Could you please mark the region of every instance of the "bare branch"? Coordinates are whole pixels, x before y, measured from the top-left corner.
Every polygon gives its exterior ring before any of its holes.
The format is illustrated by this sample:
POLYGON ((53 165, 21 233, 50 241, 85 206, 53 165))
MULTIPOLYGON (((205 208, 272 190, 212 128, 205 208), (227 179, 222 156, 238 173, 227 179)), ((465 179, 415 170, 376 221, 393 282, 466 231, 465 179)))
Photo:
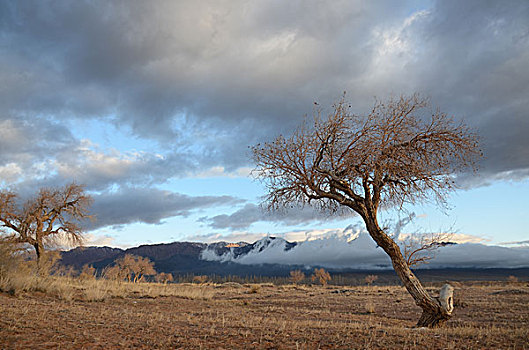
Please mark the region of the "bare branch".
POLYGON ((334 112, 325 120, 316 115, 313 126, 309 128, 306 122, 289 138, 280 136, 270 143, 259 144, 252 148, 256 168, 252 174, 264 181, 270 191, 267 200, 270 208, 276 208, 294 202, 311 202, 324 198, 350 204, 351 209, 362 211, 366 205, 376 211, 380 206, 384 207, 435 200, 438 204, 443 205, 449 192, 455 189, 453 175, 460 171, 476 168, 476 161, 480 155, 477 136, 463 124, 455 124, 451 118, 437 110, 432 113, 429 121, 423 121, 422 115, 429 111, 429 102, 416 95, 391 99, 385 103, 377 102, 368 116, 357 116, 350 113, 348 106, 343 99, 334 106, 334 112))
POLYGON ((431 233, 419 235, 410 234, 403 242, 403 253, 408 266, 415 266, 427 263, 435 257, 435 253, 439 248, 448 244, 452 244, 453 233, 441 232, 436 233, 431 233))

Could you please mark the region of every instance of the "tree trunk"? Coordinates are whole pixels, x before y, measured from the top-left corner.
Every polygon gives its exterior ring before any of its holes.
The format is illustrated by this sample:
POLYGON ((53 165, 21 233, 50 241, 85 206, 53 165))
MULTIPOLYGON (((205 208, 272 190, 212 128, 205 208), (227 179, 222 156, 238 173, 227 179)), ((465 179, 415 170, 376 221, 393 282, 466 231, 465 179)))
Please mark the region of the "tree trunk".
POLYGON ((416 326, 419 327, 427 327, 432 328, 440 326, 450 318, 453 310, 452 298, 453 288, 449 285, 445 285, 441 290, 441 294, 446 291, 445 296, 441 295, 440 299, 434 298, 426 291, 418 279, 410 269, 401 252, 399 247, 378 225, 377 220, 367 216, 365 218, 367 229, 370 235, 381 248, 388 254, 391 259, 393 267, 402 282, 415 301, 416 305, 422 308, 423 312, 416 326))
POLYGON ((37 242, 33 244, 33 245, 35 249, 37 259, 37 263, 39 263, 42 255, 44 251, 44 248, 42 243, 41 242, 37 242))
POLYGON ((37 261, 37 271, 38 275, 42 275, 43 274, 42 267, 42 256, 44 252, 44 248, 42 242, 38 242, 38 241, 33 244, 33 245, 35 249, 37 261))

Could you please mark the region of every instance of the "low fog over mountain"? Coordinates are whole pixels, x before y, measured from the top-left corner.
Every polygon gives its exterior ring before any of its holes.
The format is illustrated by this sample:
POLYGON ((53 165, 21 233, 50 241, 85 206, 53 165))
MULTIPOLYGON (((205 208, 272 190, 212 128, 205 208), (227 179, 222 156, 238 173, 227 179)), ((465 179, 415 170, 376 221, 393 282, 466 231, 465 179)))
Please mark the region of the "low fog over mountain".
MULTIPOLYGON (((345 230, 340 234, 299 242, 291 242, 279 237, 265 237, 251 244, 245 242, 231 243, 223 242, 209 243, 175 242, 167 244, 144 245, 124 250, 119 248, 97 247, 76 248, 62 253, 62 263, 80 269, 83 265, 88 264, 100 269, 113 264, 115 260, 126 254, 131 254, 147 257, 155 263, 155 267, 158 272, 168 272, 180 274, 255 275, 287 275, 290 270, 301 268, 307 270, 316 267, 323 267, 332 271, 380 270, 392 270, 390 259, 366 233, 361 231, 345 230)), ((417 266, 420 270, 448 269, 508 269, 529 267, 529 247, 510 248, 473 243, 448 243, 438 249, 430 263, 417 266)))
MULTIPOLYGON (((334 236, 294 244, 278 237, 266 237, 254 243, 251 250, 246 246, 229 248, 229 251, 222 253, 208 246, 201 254, 202 260, 225 262, 232 262, 249 265, 262 264, 299 265, 308 266, 321 266, 334 269, 392 269, 389 257, 375 243, 368 234, 362 232, 351 235, 334 236)), ((510 248, 473 243, 454 244, 443 245, 434 253, 434 257, 428 264, 420 265, 420 268, 511 268, 529 267, 529 247, 510 248)))

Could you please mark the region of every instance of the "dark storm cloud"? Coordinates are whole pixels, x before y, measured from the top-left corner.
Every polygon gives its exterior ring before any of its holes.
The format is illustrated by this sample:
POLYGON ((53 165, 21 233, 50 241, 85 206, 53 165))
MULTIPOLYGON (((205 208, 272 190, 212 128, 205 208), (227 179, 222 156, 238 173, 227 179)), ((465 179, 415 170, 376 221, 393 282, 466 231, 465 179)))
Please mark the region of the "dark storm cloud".
MULTIPOLYGON (((262 208, 254 204, 249 203, 230 215, 223 214, 212 217, 204 217, 199 220, 206 223, 211 227, 215 229, 226 229, 237 230, 246 229, 255 222, 274 222, 289 225, 305 224, 311 222, 321 222, 329 220, 335 220, 337 217, 310 207, 297 207, 291 208, 287 211, 279 211, 268 212, 262 208)), ((344 218, 355 216, 349 211, 339 212, 339 217, 344 218)))
MULTIPOLYGON (((375 95, 383 98, 391 94, 418 92, 431 96, 432 103, 445 111, 463 119, 480 133, 485 156, 479 177, 467 176, 460 181, 468 186, 484 184, 499 179, 525 179, 529 174, 529 119, 527 115, 529 108, 529 3, 525 1, 496 2, 478 1, 401 2, 371 1, 316 2, 168 1, 145 2, 139 1, 0 1, 0 121, 6 130, 21 130, 21 136, 0 140, 0 179, 7 183, 17 180, 35 186, 59 183, 72 179, 87 184, 89 189, 103 191, 110 186, 136 186, 155 185, 173 177, 184 176, 217 166, 230 170, 249 165, 247 146, 293 130, 305 114, 311 114, 314 100, 327 107, 346 89, 355 113, 367 113, 375 95), (131 128, 136 136, 159 141, 162 148, 169 149, 161 158, 155 154, 114 155, 76 140, 63 122, 79 118, 96 118, 131 128)), ((211 221, 212 225, 228 226, 222 216, 211 221)))
POLYGON ((165 219, 172 217, 179 216, 185 217, 194 211, 207 208, 214 206, 233 205, 241 202, 241 200, 230 196, 189 196, 182 194, 150 188, 136 188, 124 187, 116 192, 105 192, 94 196, 94 203, 90 211, 95 215, 96 219, 91 225, 90 229, 98 228, 108 226, 115 226, 136 223, 159 224, 165 219))
MULTIPOLYGON (((349 77, 362 71, 368 63, 371 49, 364 41, 371 29, 367 23, 385 18, 396 10, 380 5, 367 6, 352 2, 336 3, 332 8, 326 4, 293 2, 285 5, 280 2, 255 3, 233 2, 158 2, 154 5, 141 2, 96 2, 30 2, 7 5, 3 41, 11 50, 3 56, 6 61, 5 71, 20 73, 11 79, 22 87, 11 91, 14 110, 44 113, 72 113, 77 116, 100 115, 116 112, 120 121, 130 124, 139 135, 161 139, 172 138, 177 132, 171 127, 175 113, 187 114, 218 129, 229 129, 241 120, 252 120, 250 124, 273 125, 266 130, 273 135, 281 126, 292 127, 310 107, 314 98, 329 97, 335 98, 349 77), (354 47, 359 47, 358 52, 347 53, 354 47)), ((403 8, 396 11, 401 14, 407 11, 403 8)))
POLYGON ((0 165, 26 159, 34 161, 39 159, 43 160, 47 155, 67 150, 73 145, 77 143, 77 141, 67 128, 60 124, 43 119, 36 119, 32 121, 22 120, 15 118, 0 120, 0 165))
POLYGON ((526 134, 529 129, 529 98, 529 72, 526 68, 529 62, 529 3, 522 1, 511 2, 508 7, 503 3, 494 1, 474 2, 441 1, 436 3, 430 14, 410 28, 410 37, 416 36, 416 41, 422 45, 418 57, 418 67, 408 68, 405 73, 417 77, 416 88, 431 95, 433 101, 445 110, 462 117, 481 134, 485 158, 482 164, 482 171, 485 176, 493 176, 498 173, 509 171, 512 173, 502 175, 516 178, 521 171, 526 177, 529 166, 529 139, 526 134))

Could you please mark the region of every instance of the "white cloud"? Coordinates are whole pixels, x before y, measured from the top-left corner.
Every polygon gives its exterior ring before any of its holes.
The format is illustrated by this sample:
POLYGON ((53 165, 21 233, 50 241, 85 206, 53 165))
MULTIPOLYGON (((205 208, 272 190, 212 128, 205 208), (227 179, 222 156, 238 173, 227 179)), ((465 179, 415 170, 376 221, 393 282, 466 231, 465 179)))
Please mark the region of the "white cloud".
POLYGON ((123 246, 119 246, 114 237, 112 237, 108 235, 98 235, 89 233, 85 235, 84 236, 84 246, 100 246, 117 247, 124 248, 123 246))
POLYGON ((7 163, 6 165, 2 166, 0 166, 0 183, 15 183, 20 178, 22 174, 22 170, 20 166, 18 164, 14 163, 7 163))
POLYGON ((251 172, 252 168, 248 167, 239 167, 231 171, 226 169, 224 166, 215 166, 202 171, 188 173, 188 177, 203 178, 226 177, 230 178, 245 177, 249 177, 251 172))
POLYGON ((484 243, 490 241, 490 239, 473 235, 467 234, 457 233, 452 234, 450 241, 461 244, 464 243, 484 243))

